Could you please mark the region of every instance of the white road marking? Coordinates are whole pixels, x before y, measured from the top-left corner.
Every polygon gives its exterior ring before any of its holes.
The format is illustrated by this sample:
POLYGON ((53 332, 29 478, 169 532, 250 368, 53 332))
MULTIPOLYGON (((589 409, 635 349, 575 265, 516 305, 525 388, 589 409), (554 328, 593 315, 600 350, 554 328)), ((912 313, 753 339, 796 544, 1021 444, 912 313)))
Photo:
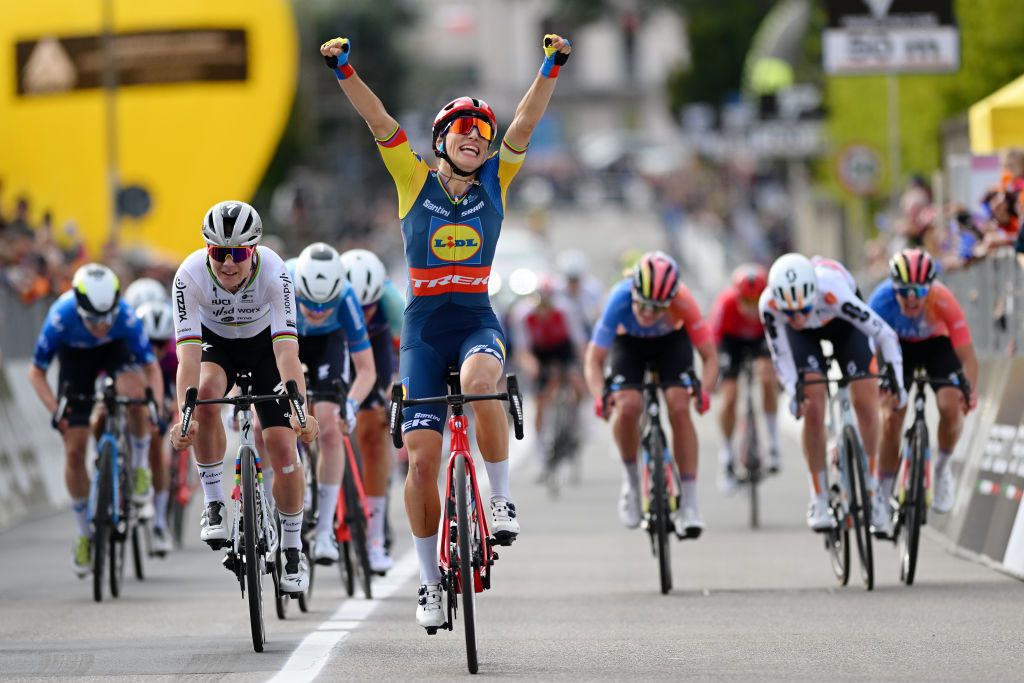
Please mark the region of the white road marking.
MULTIPOLYGON (((374 599, 351 598, 344 600, 331 617, 320 624, 304 638, 277 674, 270 679, 270 683, 306 683, 314 680, 326 664, 333 649, 369 618, 372 613, 387 599, 418 575, 419 565, 414 548, 403 555, 385 577, 375 578, 373 584, 374 599)), ((529 449, 525 447, 535 442, 531 439, 518 442, 513 438, 510 443, 510 471, 522 462, 529 449)), ((481 496, 486 501, 489 497, 489 485, 482 465, 477 465, 481 496)), ((475 463, 483 462, 476 458, 475 463)), ((531 419, 528 413, 526 419, 531 419)))

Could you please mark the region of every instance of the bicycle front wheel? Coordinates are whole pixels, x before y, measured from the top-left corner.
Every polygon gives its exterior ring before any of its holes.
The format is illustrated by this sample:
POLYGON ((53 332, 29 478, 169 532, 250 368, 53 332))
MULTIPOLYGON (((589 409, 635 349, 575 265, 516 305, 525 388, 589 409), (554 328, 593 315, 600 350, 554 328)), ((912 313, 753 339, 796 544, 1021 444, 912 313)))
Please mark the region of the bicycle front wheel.
POLYGON ((354 569, 365 598, 372 599, 372 574, 369 563, 368 548, 367 521, 363 504, 356 485, 354 477, 359 475, 358 471, 352 472, 352 467, 348 467, 343 478, 343 483, 346 505, 346 520, 351 536, 351 545, 354 552, 354 569))
POLYGON ((834 527, 826 532, 826 538, 825 542, 830 554, 831 565, 835 576, 840 586, 848 585, 850 570, 850 555, 849 518, 844 514, 841 497, 838 487, 830 487, 829 494, 829 503, 835 523, 834 527))
MULTIPOLYGON (((753 402, 748 398, 747 406, 745 443, 744 452, 744 462, 750 499, 750 529, 758 529, 760 525, 759 494, 758 489, 762 474, 760 454, 753 402)), ((748 383, 748 392, 752 389, 748 383)))
POLYGON ((904 516, 904 532, 900 538, 901 580, 908 586, 913 584, 916 568, 921 528, 925 512, 926 499, 925 482, 925 470, 926 466, 925 451, 928 441, 926 425, 922 422, 916 422, 911 437, 910 481, 902 507, 904 516))
POLYGON ((261 518, 257 513, 257 491, 259 486, 255 464, 256 453, 250 448, 244 446, 241 454, 242 474, 242 542, 244 550, 245 578, 253 646, 256 652, 262 652, 266 641, 262 602, 262 567, 264 560, 262 538, 261 518))
MULTIPOLYGON (((131 493, 134 482, 133 472, 127 465, 125 459, 120 459, 117 492, 111 506, 116 509, 118 514, 117 524, 110 525, 108 556, 109 560, 109 581, 112 597, 119 597, 124 578, 126 549, 128 540, 129 518, 132 506, 131 493)), ((122 444, 119 454, 127 452, 122 444)))
POLYGON ((455 467, 455 478, 457 513, 458 553, 458 585, 461 595, 462 619, 465 631, 468 671, 475 675, 478 671, 478 656, 475 617, 475 582, 473 570, 473 528, 476 522, 471 516, 473 508, 475 507, 465 460, 463 456, 457 456, 455 467))
POLYGON ((650 443, 651 483, 651 513, 653 517, 656 540, 655 546, 658 558, 661 594, 668 594, 672 589, 671 558, 669 518, 669 507, 667 497, 666 468, 665 459, 665 448, 660 436, 656 432, 650 443))
POLYGON ((859 438, 851 426, 847 426, 844 431, 844 455, 846 461, 849 484, 849 505, 861 566, 861 578, 867 590, 872 590, 874 585, 874 576, 872 538, 870 529, 871 517, 871 504, 869 490, 866 483, 867 479, 866 466, 867 460, 859 438))
POLYGON ((92 549, 93 594, 95 602, 102 602, 103 595, 104 570, 109 539, 111 535, 113 486, 112 463, 115 454, 113 444, 106 442, 101 444, 97 465, 97 478, 96 497, 92 514, 92 524, 93 528, 92 549))

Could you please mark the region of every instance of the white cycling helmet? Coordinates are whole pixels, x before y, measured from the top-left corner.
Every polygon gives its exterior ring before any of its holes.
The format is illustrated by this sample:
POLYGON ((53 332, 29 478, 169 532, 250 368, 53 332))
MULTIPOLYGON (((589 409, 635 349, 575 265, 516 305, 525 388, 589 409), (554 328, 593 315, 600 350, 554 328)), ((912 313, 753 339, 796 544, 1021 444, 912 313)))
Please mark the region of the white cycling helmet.
POLYGON ((227 247, 235 247, 252 246, 258 244, 262 236, 262 222, 259 215, 253 207, 247 203, 239 201, 224 201, 216 204, 207 211, 202 224, 202 235, 208 245, 227 247))
POLYGON ((131 307, 137 311, 144 304, 152 302, 157 302, 157 303, 169 301, 169 296, 167 290, 162 283, 155 279, 146 277, 138 279, 129 284, 124 293, 123 298, 131 307))
POLYGON ((72 280, 72 286, 79 311, 91 317, 105 316, 113 313, 119 301, 120 289, 119 279, 111 269, 104 265, 97 263, 89 263, 80 267, 75 273, 72 280))
POLYGON ((174 324, 172 307, 170 301, 156 302, 151 302, 142 303, 136 310, 136 314, 141 321, 145 332, 150 341, 168 341, 174 336, 174 324))
POLYGON ((816 303, 818 292, 817 278, 814 267, 809 259, 799 253, 787 253, 777 259, 771 267, 768 276, 768 287, 778 308, 783 311, 806 312, 816 303))
POLYGON ((375 254, 365 249, 353 249, 341 254, 341 261, 344 265, 347 278, 362 306, 369 306, 379 301, 383 294, 384 285, 387 278, 385 266, 375 254))
POLYGON ((338 253, 334 248, 323 242, 318 242, 305 247, 295 262, 295 284, 299 296, 308 301, 320 304, 326 303, 336 298, 342 290, 345 270, 338 253))
POLYGON ((586 273, 587 265, 587 259, 584 253, 577 249, 570 249, 560 253, 557 259, 558 268, 564 277, 572 279, 579 279, 586 273))

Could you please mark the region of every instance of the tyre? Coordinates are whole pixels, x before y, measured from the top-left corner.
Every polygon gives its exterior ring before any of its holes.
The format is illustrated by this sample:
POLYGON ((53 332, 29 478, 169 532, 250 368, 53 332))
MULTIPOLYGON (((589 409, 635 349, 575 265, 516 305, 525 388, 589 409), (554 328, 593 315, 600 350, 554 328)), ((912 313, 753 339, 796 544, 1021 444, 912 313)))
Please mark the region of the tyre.
MULTIPOLYGON (((747 408, 744 452, 744 463, 750 499, 750 529, 758 529, 760 525, 759 494, 758 489, 762 474, 761 463, 754 410, 752 401, 748 397, 747 408)), ((750 384, 747 391, 751 389, 750 384)))
POLYGON ((461 596, 462 619, 465 631, 468 671, 475 675, 478 671, 478 657, 475 615, 475 585, 472 556, 473 550, 473 528, 476 522, 471 517, 471 510, 475 505, 471 498, 470 483, 465 458, 460 456, 456 458, 455 477, 458 537, 457 541, 458 553, 459 588, 461 596))
MULTIPOLYGON (((275 606, 276 614, 279 620, 283 620, 287 618, 289 596, 282 593, 279 587, 279 582, 278 577, 281 577, 284 561, 281 544, 279 543, 274 555, 274 584, 275 606)), ((279 520, 275 519, 274 523, 280 528, 279 520)))
POLYGON ((352 473, 350 467, 346 470, 343 480, 346 503, 346 519, 352 539, 351 543, 353 554, 355 574, 353 580, 357 579, 365 598, 372 599, 372 573, 370 569, 368 553, 367 521, 361 499, 355 483, 354 477, 359 473, 352 473))
POLYGON ((353 564, 351 542, 347 541, 339 544, 339 552, 340 556, 338 564, 342 582, 348 597, 352 597, 355 592, 355 584, 356 580, 355 573, 355 568, 353 564))
POLYGON ((146 529, 143 522, 132 526, 131 535, 132 555, 135 575, 137 580, 145 580, 143 559, 146 553, 144 539, 146 529))
POLYGON ((134 482, 133 472, 124 460, 111 461, 113 465, 118 465, 116 494, 111 507, 117 510, 117 523, 110 525, 108 552, 109 561, 108 565, 110 590, 113 597, 119 597, 124 578, 126 549, 128 540, 129 515, 131 514, 131 493, 134 482))
POLYGON ((861 565, 861 578, 867 590, 873 590, 874 578, 872 535, 870 530, 871 516, 871 503, 869 490, 867 486, 866 459, 860 440, 851 426, 847 426, 843 436, 849 486, 850 511, 861 565))
POLYGON ((916 422, 911 438, 911 454, 909 486, 903 503, 904 519, 904 528, 900 538, 901 580, 908 586, 912 585, 915 576, 921 528, 923 522, 926 504, 925 475, 926 461, 925 456, 928 440, 927 428, 923 422, 916 422))
POLYGON ((850 570, 850 553, 849 518, 844 515, 841 499, 841 495, 838 490, 833 488, 829 494, 829 503, 833 516, 836 521, 836 526, 826 533, 826 545, 829 551, 833 572, 840 586, 848 585, 850 570))
POLYGON ((116 454, 112 442, 101 442, 97 465, 97 474, 96 495, 92 517, 93 534, 92 545, 93 596, 95 601, 101 602, 103 598, 103 585, 105 573, 105 565, 109 541, 111 536, 113 487, 112 462, 116 454))
POLYGON ((244 549, 245 580, 253 646, 256 652, 263 652, 266 638, 262 602, 262 565, 264 560, 261 521, 257 513, 259 484, 255 464, 256 453, 250 448, 244 446, 240 455, 242 468, 242 542, 244 549))
POLYGON ((659 434, 655 433, 650 444, 651 494, 651 513, 654 519, 655 547, 659 565, 660 589, 662 594, 668 594, 672 589, 670 534, 669 505, 668 506, 665 455, 665 449, 659 434))

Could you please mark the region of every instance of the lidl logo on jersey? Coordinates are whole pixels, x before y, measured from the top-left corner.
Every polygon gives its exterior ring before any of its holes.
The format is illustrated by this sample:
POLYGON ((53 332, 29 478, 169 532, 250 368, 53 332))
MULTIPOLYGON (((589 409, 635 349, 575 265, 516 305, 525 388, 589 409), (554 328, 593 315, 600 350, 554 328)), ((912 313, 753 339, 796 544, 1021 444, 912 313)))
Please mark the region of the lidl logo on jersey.
POLYGON ((429 245, 427 265, 440 265, 452 263, 482 264, 483 231, 480 218, 473 218, 463 223, 451 223, 437 217, 431 217, 429 245))

